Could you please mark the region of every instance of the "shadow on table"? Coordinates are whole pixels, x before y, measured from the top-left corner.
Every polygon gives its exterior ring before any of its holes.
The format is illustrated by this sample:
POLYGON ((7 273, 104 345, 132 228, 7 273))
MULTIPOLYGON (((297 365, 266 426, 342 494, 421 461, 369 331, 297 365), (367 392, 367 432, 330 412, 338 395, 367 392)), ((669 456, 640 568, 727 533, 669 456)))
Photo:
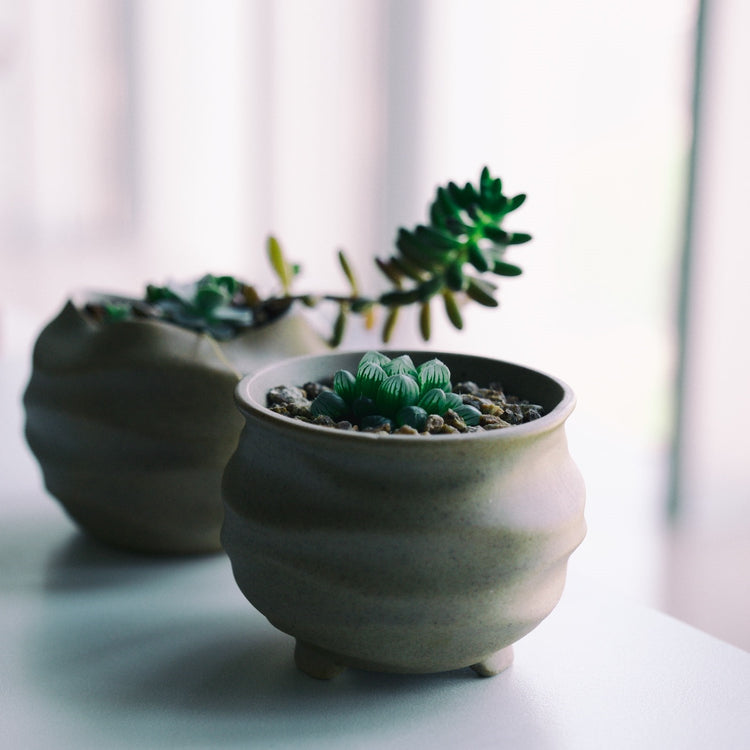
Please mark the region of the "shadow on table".
POLYGON ((213 556, 167 556, 138 554, 110 547, 74 529, 69 538, 48 559, 46 583, 47 590, 60 592, 127 585, 191 565, 200 564, 200 560, 213 556))
POLYGON ((521 715, 528 725, 524 745, 541 749, 549 746, 549 738, 524 702, 522 690, 513 689, 513 669, 487 681, 468 670, 432 675, 388 675, 349 670, 331 682, 318 682, 298 672, 293 663, 293 640, 273 627, 242 598, 232 580, 226 558, 190 561, 140 560, 104 549, 78 536, 68 541, 49 558, 47 587, 35 632, 29 633, 27 645, 39 687, 68 716, 70 726, 92 727, 112 740, 108 747, 164 746, 219 747, 246 742, 252 747, 293 746, 352 747, 369 735, 380 748, 412 738, 411 745, 442 746, 452 733, 458 743, 482 731, 475 718, 513 712, 516 729, 521 715))

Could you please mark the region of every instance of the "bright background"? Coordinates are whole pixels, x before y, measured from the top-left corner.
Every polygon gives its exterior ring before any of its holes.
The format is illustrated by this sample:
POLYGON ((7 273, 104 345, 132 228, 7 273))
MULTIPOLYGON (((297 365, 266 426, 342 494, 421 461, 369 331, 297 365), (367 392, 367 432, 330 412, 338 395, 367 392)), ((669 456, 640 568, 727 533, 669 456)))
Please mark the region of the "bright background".
MULTIPOLYGON (((534 242, 511 251, 525 275, 501 283, 501 311, 472 310, 460 335, 441 324, 431 343, 436 347, 486 353, 549 371, 572 383, 580 403, 568 426, 572 451, 587 480, 589 536, 571 563, 626 595, 664 609, 750 649, 748 468, 742 436, 750 411, 747 341, 749 254, 741 223, 750 193, 750 57, 741 34, 750 27, 750 7, 739 0, 574 0, 562 3, 551 0, 216 0, 0 0, 0 358, 28 360, 32 339, 72 290, 87 287, 138 293, 147 281, 190 278, 208 271, 250 278, 269 290, 272 283, 263 248, 272 231, 304 269, 297 289, 345 291, 334 251, 346 247, 368 289, 380 289, 372 257, 389 253, 397 227, 422 221, 436 184, 476 179, 484 163, 503 178, 508 192, 530 195, 507 225, 534 234, 534 242)), ((399 328, 396 346, 421 345, 412 320, 399 328)), ((374 335, 354 327, 344 344, 377 346, 374 335)))

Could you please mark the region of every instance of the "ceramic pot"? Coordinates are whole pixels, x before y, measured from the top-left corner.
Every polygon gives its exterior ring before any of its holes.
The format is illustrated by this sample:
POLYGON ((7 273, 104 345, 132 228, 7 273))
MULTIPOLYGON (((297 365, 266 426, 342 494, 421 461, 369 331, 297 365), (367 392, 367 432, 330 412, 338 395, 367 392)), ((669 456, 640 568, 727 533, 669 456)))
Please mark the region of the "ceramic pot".
POLYGON ((513 364, 485 358, 434 352, 409 352, 416 364, 436 356, 450 367, 453 383, 470 379, 480 384, 501 383, 507 392, 545 407, 545 416, 533 422, 503 429, 458 435, 383 435, 336 430, 292 420, 264 408, 268 388, 314 381, 343 368, 355 371, 361 353, 338 353, 294 359, 271 366, 241 381, 234 396, 247 424, 223 476, 225 515, 222 537, 238 586, 247 598, 275 627, 295 637, 297 666, 314 677, 329 678, 346 666, 398 673, 438 672, 471 666, 481 675, 495 674, 511 664, 513 643, 533 629, 554 607, 562 594, 568 557, 585 536, 583 481, 568 452, 563 424, 575 406, 571 389, 556 378, 513 364))
POLYGON ((253 329, 229 342, 220 344, 200 334, 165 323, 146 319, 113 323, 95 322, 70 300, 41 333, 34 348, 31 378, 24 396, 27 441, 40 464, 46 486, 84 531, 106 543, 135 551, 165 553, 201 553, 221 550, 219 535, 223 512, 220 487, 223 468, 235 447, 242 423, 231 397, 241 375, 288 356, 327 349, 301 316, 291 313, 263 327, 253 329))

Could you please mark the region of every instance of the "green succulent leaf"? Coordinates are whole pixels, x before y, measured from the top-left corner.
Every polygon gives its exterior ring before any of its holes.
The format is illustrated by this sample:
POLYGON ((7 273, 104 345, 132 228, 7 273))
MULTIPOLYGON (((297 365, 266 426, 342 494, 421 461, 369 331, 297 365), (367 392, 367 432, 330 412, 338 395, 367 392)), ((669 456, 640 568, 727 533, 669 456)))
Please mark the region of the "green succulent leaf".
POLYGON ((358 288, 358 284, 352 265, 343 250, 339 250, 338 255, 338 259, 341 267, 349 283, 353 297, 357 297, 359 293, 358 288))
POLYGON ((384 369, 388 375, 404 374, 416 379, 417 375, 417 370, 410 356, 406 354, 390 359, 390 362, 383 365, 384 369))
POLYGON ((422 407, 428 414, 433 414, 440 415, 444 414, 447 409, 446 393, 440 388, 431 388, 423 394, 418 402, 418 406, 422 407))
POLYGON ((383 366, 390 364, 391 360, 388 356, 378 351, 373 350, 369 350, 362 355, 358 364, 358 370, 366 364, 373 363, 383 366))
POLYGON ((484 211, 499 217, 503 217, 507 212, 508 199, 502 192, 502 185, 501 180, 497 179, 492 182, 486 194, 482 194, 481 204, 484 211))
POLYGON ((294 273, 292 268, 285 257, 280 244, 276 237, 272 236, 268 238, 268 254, 271 265, 277 276, 282 286, 282 290, 284 294, 288 294, 290 289, 292 280, 294 273))
POLYGON ((526 198, 526 194, 519 194, 508 200, 506 211, 508 213, 515 210, 521 206, 525 202, 526 198))
POLYGON ((417 375, 421 394, 425 394, 432 389, 440 389, 445 392, 451 391, 450 370, 443 362, 436 358, 423 362, 418 368, 417 375))
POLYGON ((389 308, 386 316, 381 335, 382 340, 385 344, 389 342, 397 323, 400 309, 397 305, 389 308))
POLYGON ((111 321, 120 321, 128 319, 131 313, 130 308, 128 305, 117 303, 105 303, 104 308, 104 312, 107 319, 111 321))
POLYGON ((395 422, 399 426, 408 425, 420 432, 425 430, 428 414, 423 408, 414 405, 404 407, 398 411, 395 422))
POLYGON ((425 274, 424 270, 412 263, 406 258, 402 256, 392 256, 389 262, 394 268, 404 276, 418 282, 424 280, 425 274))
POLYGON ((227 300, 228 295, 215 286, 208 286, 197 290, 194 298, 195 306, 203 312, 210 312, 227 300))
POLYGON ((417 287, 420 302, 427 302, 433 296, 442 290, 444 286, 444 279, 440 276, 437 275, 423 282, 417 287))
POLYGON ((463 327, 463 319, 454 294, 449 290, 444 290, 443 293, 444 306, 448 317, 451 323, 457 330, 461 330, 463 327))
POLYGON ((522 269, 519 267, 501 260, 496 260, 493 264, 492 270, 495 274, 505 276, 511 277, 519 275, 522 273, 522 269))
POLYGON ((396 242, 396 246, 404 257, 419 268, 423 270, 430 270, 433 266, 435 262, 435 257, 428 251, 426 251, 424 245, 416 239, 414 235, 407 230, 402 228, 398 233, 396 242))
POLYGON ((431 307, 429 301, 424 301, 420 307, 419 324, 420 331, 422 338, 425 342, 430 340, 431 332, 431 307))
POLYGON ((453 410, 462 418, 466 425, 475 426, 479 424, 481 412, 470 404, 463 404, 456 406, 453 410))
POLYGON ((386 372, 380 364, 371 361, 360 365, 356 377, 357 385, 361 394, 369 398, 375 398, 382 382, 388 377, 386 372))
POLYGON ((461 188, 453 183, 449 183, 449 189, 454 199, 472 221, 476 223, 480 221, 483 212, 478 194, 471 184, 467 183, 465 187, 461 188))
POLYGON ((494 296, 494 286, 483 279, 475 278, 469 278, 466 290, 467 295, 480 304, 489 307, 498 307, 498 303, 494 296))
POLYGON ((437 187, 435 202, 442 216, 449 218, 459 218, 461 213, 461 207, 455 201, 449 189, 450 183, 448 187, 437 187))
POLYGON ((348 408, 346 401, 339 395, 332 391, 323 391, 314 399, 311 405, 311 413, 315 416, 327 416, 337 421, 347 414, 348 408))
POLYGON ((510 234, 497 225, 488 225, 484 227, 484 235, 494 243, 503 247, 509 243, 510 234))
POLYGON ((446 269, 445 274, 445 283, 449 290, 456 291, 460 291, 463 289, 465 282, 465 278, 463 270, 463 257, 451 263, 446 269))
POLYGON ((402 307, 420 301, 421 295, 419 288, 415 288, 410 290, 396 290, 383 294, 380 299, 381 304, 388 307, 395 306, 402 307))
POLYGON ((463 405, 463 401, 460 395, 456 393, 446 393, 446 397, 445 410, 451 409, 455 411, 459 406, 463 405))
POLYGON ((404 374, 398 374, 387 377, 379 386, 375 400, 379 412, 387 416, 392 416, 405 406, 415 405, 419 398, 419 386, 414 378, 404 374))
POLYGON ((349 403, 355 399, 358 393, 357 381, 355 376, 347 370, 341 369, 334 374, 333 385, 334 391, 343 399, 349 403))
POLYGON ((491 261, 486 252, 476 243, 470 243, 467 247, 468 260, 480 273, 484 273, 489 270, 491 261))
POLYGON ((386 261, 376 257, 375 260, 377 266, 386 278, 399 288, 401 287, 404 274, 392 262, 392 260, 386 261))
POLYGON ((215 282, 221 287, 226 290, 229 295, 232 296, 241 291, 243 285, 236 279, 232 276, 223 275, 223 276, 216 277, 215 282))
MULTIPOLYGON (((436 228, 422 225, 418 225, 415 230, 415 238, 426 246, 431 246, 437 249, 444 251, 456 250, 461 248, 463 243, 459 239, 436 228)), ((445 253, 440 254, 445 256, 445 253)))
POLYGON ((330 340, 330 344, 333 348, 338 347, 343 339, 348 319, 348 304, 342 303, 339 307, 339 311, 335 320, 332 335, 330 340))
POLYGON ((493 179, 487 166, 486 166, 481 170, 480 181, 480 193, 483 198, 489 197, 497 193, 502 192, 502 183, 499 178, 493 179))
POLYGON ((352 413, 355 418, 360 419, 367 416, 373 415, 377 413, 377 408, 373 399, 363 396, 358 396, 352 403, 352 413))
POLYGON ((532 238, 531 234, 517 232, 509 234, 507 242, 508 245, 514 245, 523 244, 529 242, 532 238))
POLYGON ((149 283, 146 287, 145 298, 148 303, 155 303, 167 299, 174 299, 175 295, 166 287, 160 287, 149 283))

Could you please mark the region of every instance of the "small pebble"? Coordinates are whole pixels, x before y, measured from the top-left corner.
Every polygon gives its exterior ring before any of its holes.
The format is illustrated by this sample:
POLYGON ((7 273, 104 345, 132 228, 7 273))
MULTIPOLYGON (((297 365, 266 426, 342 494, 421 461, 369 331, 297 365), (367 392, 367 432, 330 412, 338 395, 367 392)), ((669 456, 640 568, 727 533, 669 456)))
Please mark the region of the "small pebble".
POLYGON ((541 406, 528 404, 529 405, 523 405, 522 409, 525 422, 526 421, 532 421, 541 418, 543 410, 541 406))
POLYGON ((308 401, 305 391, 303 389, 292 386, 277 386, 269 390, 267 394, 267 402, 269 406, 274 404, 285 405, 304 401, 308 401))
POLYGON ((369 427, 361 429, 361 432, 368 432, 375 433, 384 432, 390 434, 391 432, 391 427, 389 422, 385 422, 374 427, 369 427))
POLYGON ((312 419, 311 404, 307 402, 299 402, 292 403, 286 406, 286 409, 289 415, 293 417, 300 417, 312 419))
POLYGON ((460 432, 467 432, 467 427, 465 422, 453 409, 449 409, 443 416, 444 421, 446 426, 449 426, 460 432))
POLYGON ((419 434, 417 430, 413 427, 409 425, 405 424, 397 429, 393 434, 400 434, 415 435, 419 434))
POLYGON ((440 433, 444 425, 444 421, 442 417, 436 414, 428 415, 425 427, 425 431, 431 434, 436 434, 440 433))
POLYGON ((509 427, 512 425, 499 416, 490 414, 483 414, 479 420, 479 425, 485 429, 495 429, 509 427))
POLYGON ((480 412, 484 414, 496 416, 501 417, 505 411, 501 405, 488 400, 482 400, 481 406, 479 408, 480 412))

